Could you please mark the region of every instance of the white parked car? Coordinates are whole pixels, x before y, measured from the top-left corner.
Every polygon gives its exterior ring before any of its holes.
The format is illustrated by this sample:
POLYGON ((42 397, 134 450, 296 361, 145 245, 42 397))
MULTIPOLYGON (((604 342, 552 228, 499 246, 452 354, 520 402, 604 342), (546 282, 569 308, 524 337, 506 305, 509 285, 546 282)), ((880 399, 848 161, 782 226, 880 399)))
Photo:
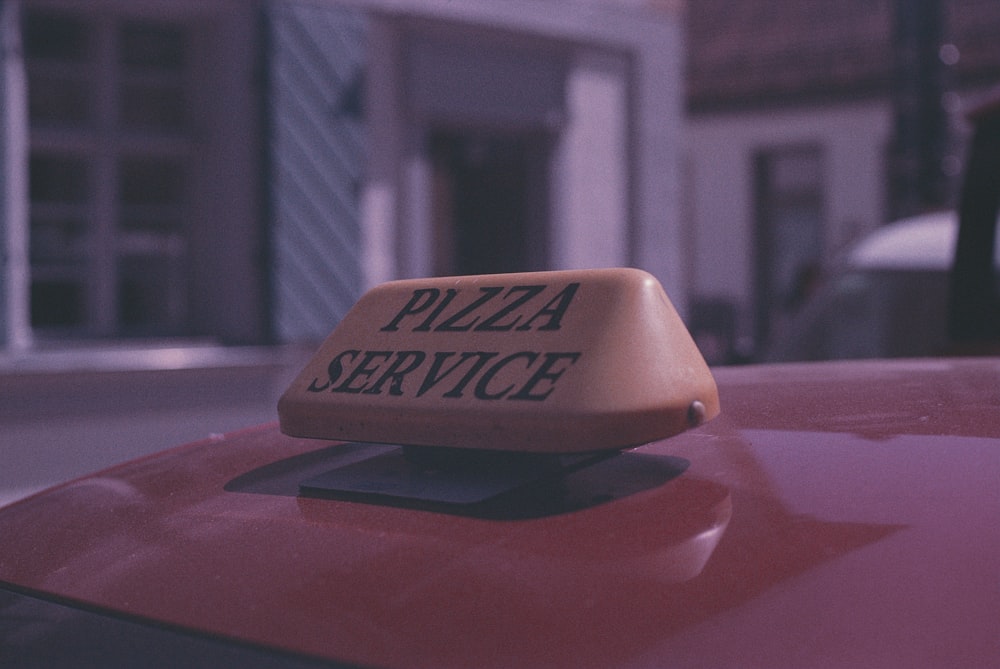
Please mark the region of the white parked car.
MULTIPOLYGON (((764 357, 771 361, 904 357, 937 355, 948 351, 947 311, 950 269, 954 259, 958 222, 954 211, 940 211, 902 220, 877 229, 854 247, 795 316, 788 321, 764 357)), ((995 265, 1000 255, 995 252, 995 265)))

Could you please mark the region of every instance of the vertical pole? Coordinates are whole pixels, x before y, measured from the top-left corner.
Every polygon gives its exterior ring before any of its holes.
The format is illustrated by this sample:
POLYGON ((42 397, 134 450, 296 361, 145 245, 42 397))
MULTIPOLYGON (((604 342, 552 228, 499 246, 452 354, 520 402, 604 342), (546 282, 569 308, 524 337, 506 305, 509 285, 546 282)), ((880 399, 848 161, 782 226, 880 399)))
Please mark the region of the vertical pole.
POLYGON ((31 342, 29 297, 30 291, 30 268, 28 258, 28 143, 27 88, 20 36, 20 0, 0 0, 0 115, 0 221, 0 236, 2 252, 0 256, 0 346, 14 352, 29 349, 31 342))
POLYGON ((959 205, 959 228, 951 276, 949 311, 949 335, 955 344, 990 343, 994 351, 1000 336, 1000 296, 997 292, 995 282, 994 249, 996 241, 998 216, 1000 212, 1000 102, 995 100, 971 118, 975 127, 970 147, 959 205))
POLYGON ((945 160, 950 143, 948 117, 943 102, 947 86, 947 67, 940 56, 945 34, 942 0, 896 0, 894 7, 895 21, 893 39, 895 75, 893 98, 895 121, 895 129, 890 158, 890 220, 949 206, 950 184, 945 169, 945 160))

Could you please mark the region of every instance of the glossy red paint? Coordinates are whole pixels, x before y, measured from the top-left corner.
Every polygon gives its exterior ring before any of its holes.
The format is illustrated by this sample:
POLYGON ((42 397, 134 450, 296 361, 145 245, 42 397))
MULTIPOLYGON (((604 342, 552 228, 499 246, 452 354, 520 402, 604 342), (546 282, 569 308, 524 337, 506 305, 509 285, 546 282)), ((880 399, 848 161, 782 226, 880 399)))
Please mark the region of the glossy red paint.
POLYGON ((771 366, 716 370, 723 415, 696 430, 631 451, 572 475, 563 499, 506 516, 478 517, 396 506, 297 497, 297 481, 358 454, 353 446, 288 438, 269 425, 184 447, 63 486, 0 511, 0 581, 140 617, 307 654, 384 667, 637 666, 843 667, 996 666, 1000 663, 1000 533, 1000 360, 940 360, 771 366))

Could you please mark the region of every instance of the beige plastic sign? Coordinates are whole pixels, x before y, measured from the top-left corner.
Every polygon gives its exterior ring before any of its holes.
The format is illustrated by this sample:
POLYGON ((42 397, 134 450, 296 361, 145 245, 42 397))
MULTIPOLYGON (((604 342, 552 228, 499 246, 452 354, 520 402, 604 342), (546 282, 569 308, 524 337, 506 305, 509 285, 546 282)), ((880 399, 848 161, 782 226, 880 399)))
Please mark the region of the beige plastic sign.
POLYGON ((292 436, 399 444, 533 452, 574 453, 627 447, 670 436, 717 415, 720 406, 713 376, 656 278, 633 268, 435 278, 389 282, 372 289, 357 302, 280 399, 278 409, 282 431, 292 436))

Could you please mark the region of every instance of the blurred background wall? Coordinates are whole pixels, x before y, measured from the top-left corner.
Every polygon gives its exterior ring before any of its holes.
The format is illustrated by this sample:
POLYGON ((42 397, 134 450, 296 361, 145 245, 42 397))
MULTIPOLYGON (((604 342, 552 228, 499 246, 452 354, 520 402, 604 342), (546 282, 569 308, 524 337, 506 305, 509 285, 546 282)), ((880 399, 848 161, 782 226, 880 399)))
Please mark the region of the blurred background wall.
POLYGON ((0 458, 14 463, 1 486, 37 485, 182 440, 271 419, 283 382, 365 289, 384 280, 416 276, 629 265, 648 269, 661 280, 713 364, 751 360, 844 247, 899 215, 953 205, 969 104, 1000 80, 1000 4, 992 0, 698 0, 99 0, 0 0, 0 237, 0 400, 0 458), (62 446, 85 432, 87 447, 62 446))

